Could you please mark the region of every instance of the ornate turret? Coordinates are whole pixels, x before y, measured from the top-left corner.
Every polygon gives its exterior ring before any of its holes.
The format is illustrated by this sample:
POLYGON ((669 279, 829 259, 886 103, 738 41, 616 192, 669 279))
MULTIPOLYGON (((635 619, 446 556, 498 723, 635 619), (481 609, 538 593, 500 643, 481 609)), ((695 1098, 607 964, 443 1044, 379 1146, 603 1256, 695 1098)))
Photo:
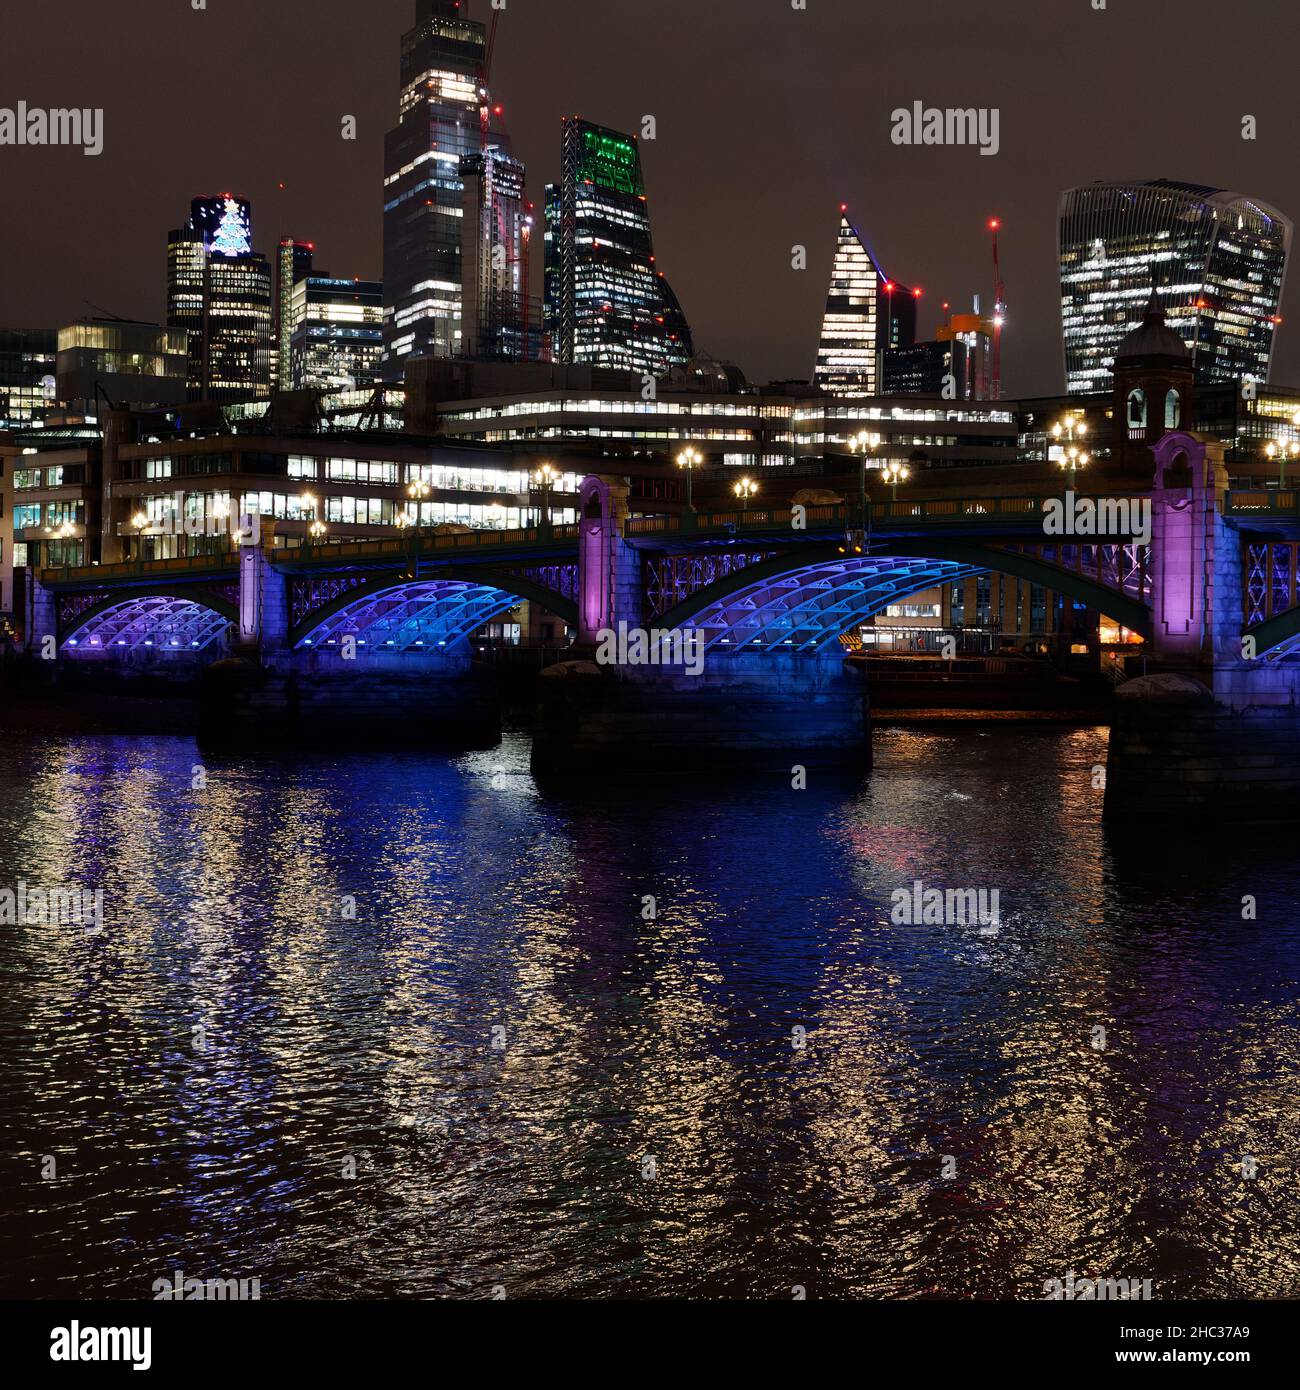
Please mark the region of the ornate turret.
POLYGON ((1192 355, 1180 336, 1168 326, 1154 286, 1141 323, 1132 329, 1119 344, 1113 365, 1116 454, 1121 463, 1143 467, 1150 461, 1134 458, 1138 450, 1144 454, 1167 430, 1189 428, 1193 370, 1192 355))

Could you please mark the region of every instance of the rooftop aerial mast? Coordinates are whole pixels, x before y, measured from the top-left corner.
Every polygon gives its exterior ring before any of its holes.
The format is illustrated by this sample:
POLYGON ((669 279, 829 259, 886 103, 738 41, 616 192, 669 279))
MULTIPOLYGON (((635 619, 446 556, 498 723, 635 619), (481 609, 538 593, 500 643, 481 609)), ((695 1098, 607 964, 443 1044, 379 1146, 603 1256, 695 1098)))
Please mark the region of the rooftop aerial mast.
POLYGON ((1000 227, 1000 218, 991 218, 988 225, 992 236, 992 244, 994 279, 994 302, 991 359, 991 400, 1001 400, 1001 337, 1005 314, 1005 288, 1000 267, 998 243, 998 231, 1000 227))

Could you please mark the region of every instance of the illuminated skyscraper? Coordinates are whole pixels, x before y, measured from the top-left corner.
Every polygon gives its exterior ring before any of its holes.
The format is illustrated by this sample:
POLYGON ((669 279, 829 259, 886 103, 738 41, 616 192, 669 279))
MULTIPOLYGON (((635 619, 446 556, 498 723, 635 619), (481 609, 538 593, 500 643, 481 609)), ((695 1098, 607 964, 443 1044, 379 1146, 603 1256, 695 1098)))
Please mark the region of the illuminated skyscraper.
POLYGON ((916 292, 885 275, 867 248, 863 238, 842 207, 830 287, 814 371, 814 384, 835 395, 866 396, 878 394, 881 386, 881 356, 884 350, 908 347, 915 342, 916 292))
POLYGON ((464 190, 462 226, 462 274, 463 284, 462 349, 465 355, 481 358, 537 359, 541 354, 543 331, 540 303, 529 297, 529 256, 533 219, 524 195, 524 165, 510 154, 503 136, 498 134, 482 153, 468 156, 460 163, 464 190))
POLYGON ((1291 220, 1258 200, 1200 185, 1155 180, 1131 183, 1095 183, 1066 190, 1060 203, 1059 240, 1063 341, 1067 390, 1074 392, 1105 391, 1111 388, 1111 366, 1118 343, 1142 317, 1154 285, 1168 324, 1192 353, 1196 382, 1234 381, 1247 374, 1267 382, 1292 227, 1291 220))
POLYGON ((276 343, 275 381, 278 390, 292 390, 291 336, 293 325, 292 306, 295 286, 312 272, 314 244, 287 237, 280 240, 277 254, 275 335, 276 343))
POLYGON ((694 353, 690 330, 666 276, 656 267, 638 148, 634 138, 576 118, 565 118, 562 125, 561 183, 546 188, 546 321, 554 360, 564 363, 587 363, 663 376, 688 362, 694 353))
POLYGON ((462 266, 463 185, 460 161, 483 153, 487 95, 482 83, 486 41, 484 25, 462 17, 463 7, 454 0, 417 0, 416 26, 404 35, 401 44, 399 124, 385 136, 384 257, 384 374, 387 379, 400 380, 405 359, 414 356, 450 357, 461 352, 463 283, 462 266))
POLYGON ((188 223, 169 234, 168 263, 167 327, 186 329, 189 335, 188 396, 193 400, 247 400, 269 397, 271 382, 272 334, 272 279, 269 261, 252 250, 250 204, 225 193, 216 198, 194 198, 188 223))
POLYGON ((289 310, 289 385, 292 389, 347 390, 367 388, 377 380, 382 346, 383 292, 380 282, 337 278, 321 274, 307 274, 293 285, 289 310))

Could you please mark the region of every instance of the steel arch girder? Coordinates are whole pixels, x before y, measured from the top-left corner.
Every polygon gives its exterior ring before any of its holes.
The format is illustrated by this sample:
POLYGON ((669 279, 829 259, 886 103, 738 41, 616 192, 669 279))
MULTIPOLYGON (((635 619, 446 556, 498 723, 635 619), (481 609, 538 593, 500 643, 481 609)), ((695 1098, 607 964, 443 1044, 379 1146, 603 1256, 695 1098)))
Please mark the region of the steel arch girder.
MULTIPOLYGON (((765 611, 777 606, 783 593, 809 592, 800 578, 833 567, 845 572, 851 567, 884 575, 886 565, 917 561, 935 568, 914 572, 927 577, 914 584, 906 570, 899 569, 880 602, 862 609, 839 604, 849 615, 844 625, 878 610, 885 602, 948 580, 994 569, 1039 584, 1088 604, 1148 638, 1153 624, 1149 608, 1128 595, 1037 557, 969 542, 937 539, 923 543, 890 544, 887 550, 849 556, 837 544, 817 543, 795 548, 729 575, 690 596, 660 617, 662 627, 699 627, 713 609, 721 616, 723 603, 750 603, 751 612, 765 611)), ((799 651, 829 643, 838 633, 823 631, 802 642, 799 651)), ((708 645, 719 644, 729 624, 721 624, 708 645)), ((752 636, 736 648, 753 643, 752 636)))
POLYGON ((132 650, 140 646, 201 650, 211 645, 238 616, 233 605, 213 596, 195 597, 191 591, 173 589, 125 596, 111 595, 79 614, 60 638, 60 646, 95 648, 104 651, 116 646, 132 650))
MULTIPOLYGON (((390 599, 395 606, 409 601, 411 591, 443 586, 442 598, 450 600, 454 594, 475 588, 485 596, 490 592, 500 596, 493 609, 472 626, 450 638, 442 637, 440 643, 446 647, 522 600, 534 601, 572 626, 577 625, 577 606, 573 601, 526 578, 493 570, 460 568, 430 572, 416 579, 394 572, 384 572, 367 583, 340 594, 296 624, 289 637, 289 647, 318 646, 351 625, 369 607, 390 599)), ((427 607, 432 611, 438 596, 429 593, 427 607)), ((386 615, 376 613, 370 620, 371 624, 386 615)))
POLYGON ((832 644, 843 631, 907 595, 980 572, 973 568, 946 561, 908 564, 890 561, 878 565, 846 563, 838 575, 825 566, 806 571, 808 579, 802 586, 777 583, 763 590, 755 604, 717 604, 697 616, 695 626, 706 633, 705 647, 732 646, 738 649, 757 644, 767 647, 793 647, 796 652, 804 652, 832 644))

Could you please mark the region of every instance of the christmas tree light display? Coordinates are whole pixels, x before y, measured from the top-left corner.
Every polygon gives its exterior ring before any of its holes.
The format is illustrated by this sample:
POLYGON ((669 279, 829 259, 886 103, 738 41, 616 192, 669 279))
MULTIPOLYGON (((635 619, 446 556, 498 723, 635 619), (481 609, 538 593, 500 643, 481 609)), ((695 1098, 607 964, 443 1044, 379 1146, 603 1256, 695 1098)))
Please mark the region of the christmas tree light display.
POLYGON ((213 252, 232 257, 251 253, 251 244, 247 218, 239 203, 228 197, 225 202, 223 215, 214 235, 210 248, 213 252))

